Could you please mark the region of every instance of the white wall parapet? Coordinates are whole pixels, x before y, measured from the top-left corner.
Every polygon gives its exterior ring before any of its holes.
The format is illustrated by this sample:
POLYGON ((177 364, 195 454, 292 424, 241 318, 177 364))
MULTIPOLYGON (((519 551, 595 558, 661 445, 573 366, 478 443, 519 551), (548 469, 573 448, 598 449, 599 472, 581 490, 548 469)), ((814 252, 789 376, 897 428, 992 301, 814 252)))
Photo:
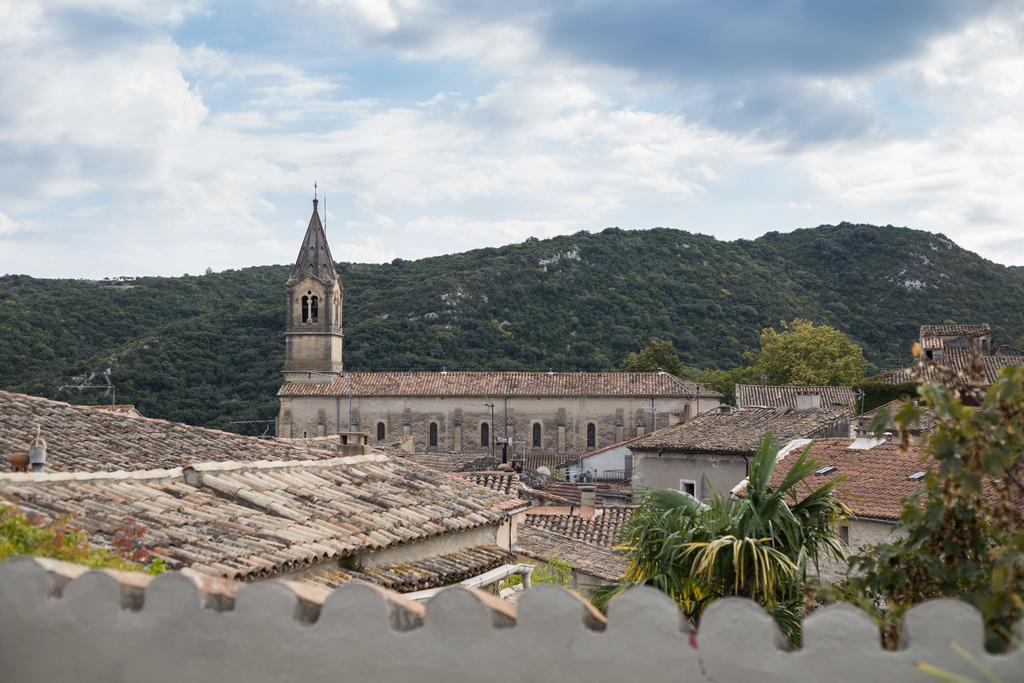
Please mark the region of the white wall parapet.
POLYGON ((847 604, 821 608, 806 620, 804 647, 786 652, 772 620, 756 603, 737 599, 719 600, 706 611, 698 634, 693 634, 671 600, 652 589, 634 590, 613 600, 607 619, 569 591, 544 585, 525 592, 515 606, 482 592, 460 587, 442 591, 423 605, 366 584, 350 584, 333 591, 288 581, 233 584, 184 571, 152 577, 108 571, 83 571, 82 567, 34 558, 17 558, 0 566, 0 669, 3 680, 24 682, 46 681, 180 683, 258 683, 264 681, 360 681, 416 683, 578 681, 718 681, 723 683, 933 681, 915 666, 921 661, 984 681, 984 674, 950 648, 950 641, 962 646, 1008 683, 1024 681, 1024 647, 999 656, 985 653, 981 617, 970 605, 942 599, 913 608, 905 620, 901 648, 883 651, 877 627, 866 614, 847 604))

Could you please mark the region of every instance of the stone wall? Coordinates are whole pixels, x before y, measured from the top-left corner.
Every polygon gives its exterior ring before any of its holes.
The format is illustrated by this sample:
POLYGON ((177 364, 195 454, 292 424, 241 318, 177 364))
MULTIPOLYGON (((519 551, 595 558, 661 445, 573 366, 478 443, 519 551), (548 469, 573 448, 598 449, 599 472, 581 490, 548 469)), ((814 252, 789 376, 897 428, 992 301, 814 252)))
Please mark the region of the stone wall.
POLYGON ((934 681, 916 666, 921 661, 982 681, 986 676, 949 646, 956 642, 1006 682, 1022 681, 1024 650, 993 656, 983 652, 981 618, 972 607, 949 600, 920 605, 907 613, 900 650, 883 651, 876 626, 865 614, 846 604, 819 609, 805 621, 803 648, 785 652, 771 619, 755 603, 734 599, 717 601, 706 610, 699 632, 692 635, 675 606, 664 595, 645 588, 613 599, 607 620, 565 590, 544 585, 525 592, 515 607, 483 593, 459 588, 443 591, 423 606, 359 583, 332 592, 301 584, 271 581, 235 587, 179 572, 153 577, 92 571, 81 574, 25 557, 0 565, 0 665, 4 680, 24 682, 145 683, 230 683, 360 681, 418 683, 647 680, 688 682, 773 683, 896 681, 934 681))
POLYGON ((711 492, 704 482, 705 475, 714 489, 725 495, 742 480, 746 477, 747 464, 743 457, 736 455, 725 455, 708 453, 692 454, 666 453, 660 455, 656 452, 634 450, 633 479, 634 485, 639 487, 678 490, 682 478, 696 483, 696 497, 703 498, 710 496, 711 492))
MULTIPOLYGON (((488 423, 490 438, 511 436, 516 450, 539 450, 554 453, 575 453, 587 450, 587 425, 592 422, 596 428, 596 448, 604 447, 671 424, 698 413, 697 400, 633 398, 576 397, 556 398, 515 398, 351 397, 352 425, 349 429, 349 397, 300 397, 282 399, 279 415, 279 436, 298 437, 358 430, 369 435, 372 442, 376 440, 378 423, 384 423, 385 440, 398 440, 405 436, 412 436, 415 451, 427 450, 431 422, 437 425, 437 450, 443 452, 490 452, 490 446, 481 445, 481 424, 488 423), (541 425, 541 448, 534 449, 532 439, 534 423, 541 425), (492 418, 490 402, 495 406, 492 418)), ((700 399, 700 410, 705 411, 718 405, 718 400, 700 399)))

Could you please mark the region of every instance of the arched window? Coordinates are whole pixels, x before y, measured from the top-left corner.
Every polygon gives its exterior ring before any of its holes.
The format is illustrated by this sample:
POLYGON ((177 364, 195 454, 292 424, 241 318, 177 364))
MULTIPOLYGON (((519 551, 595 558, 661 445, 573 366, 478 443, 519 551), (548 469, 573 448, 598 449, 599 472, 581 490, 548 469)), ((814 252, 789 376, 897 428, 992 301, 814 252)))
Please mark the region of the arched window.
POLYGON ((588 423, 586 430, 586 438, 587 448, 591 449, 596 448, 596 427, 594 423, 588 423))
POLYGON ((309 318, 309 300, 308 296, 304 295, 301 299, 301 304, 302 322, 304 323, 308 322, 309 318))
POLYGON ((483 422, 480 427, 480 444, 482 447, 486 447, 490 445, 490 437, 489 430, 490 432, 489 423, 483 422))
POLYGON ((438 446, 438 426, 436 422, 431 422, 429 426, 428 439, 428 447, 435 448, 438 446))
POLYGON ((318 322, 318 298, 315 294, 311 299, 310 310, 310 314, 311 322, 315 323, 318 322))
POLYGON ((542 439, 542 429, 540 423, 534 423, 532 430, 532 448, 540 448, 542 439))
POLYGON ((385 439, 386 435, 386 427, 384 422, 378 422, 376 430, 377 432, 377 440, 380 441, 385 439))

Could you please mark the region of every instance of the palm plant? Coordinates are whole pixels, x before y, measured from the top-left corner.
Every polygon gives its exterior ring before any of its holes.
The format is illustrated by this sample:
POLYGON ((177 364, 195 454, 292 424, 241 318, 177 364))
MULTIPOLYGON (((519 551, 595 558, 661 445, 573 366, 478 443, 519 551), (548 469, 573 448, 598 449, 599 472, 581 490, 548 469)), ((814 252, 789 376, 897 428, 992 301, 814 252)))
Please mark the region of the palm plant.
POLYGON ((704 503, 687 494, 669 490, 642 490, 640 506, 623 527, 618 548, 630 556, 627 571, 620 582, 596 590, 592 597, 601 608, 615 595, 637 585, 649 585, 663 591, 679 604, 694 625, 706 606, 720 596, 750 597, 770 610, 787 636, 797 641, 808 567, 825 558, 846 559, 843 547, 835 533, 836 522, 847 513, 845 506, 832 495, 838 479, 813 489, 804 481, 819 467, 803 449, 777 487, 769 483, 779 449, 772 435, 766 435, 751 463, 745 495, 742 499, 715 494, 704 503))

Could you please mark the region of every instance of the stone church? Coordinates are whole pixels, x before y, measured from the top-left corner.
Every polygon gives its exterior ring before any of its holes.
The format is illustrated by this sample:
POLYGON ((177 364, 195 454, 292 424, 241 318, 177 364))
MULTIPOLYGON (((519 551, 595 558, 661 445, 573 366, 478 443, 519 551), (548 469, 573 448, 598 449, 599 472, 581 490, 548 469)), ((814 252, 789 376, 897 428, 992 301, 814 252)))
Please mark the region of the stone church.
POLYGON ((287 300, 284 383, 279 392, 278 436, 285 437, 310 437, 361 431, 372 441, 400 441, 416 451, 489 452, 495 442, 511 444, 511 453, 538 451, 563 454, 583 452, 610 445, 686 419, 720 405, 721 394, 666 373, 574 372, 345 372, 343 364, 343 289, 314 198, 313 211, 296 261, 285 286, 287 300))

